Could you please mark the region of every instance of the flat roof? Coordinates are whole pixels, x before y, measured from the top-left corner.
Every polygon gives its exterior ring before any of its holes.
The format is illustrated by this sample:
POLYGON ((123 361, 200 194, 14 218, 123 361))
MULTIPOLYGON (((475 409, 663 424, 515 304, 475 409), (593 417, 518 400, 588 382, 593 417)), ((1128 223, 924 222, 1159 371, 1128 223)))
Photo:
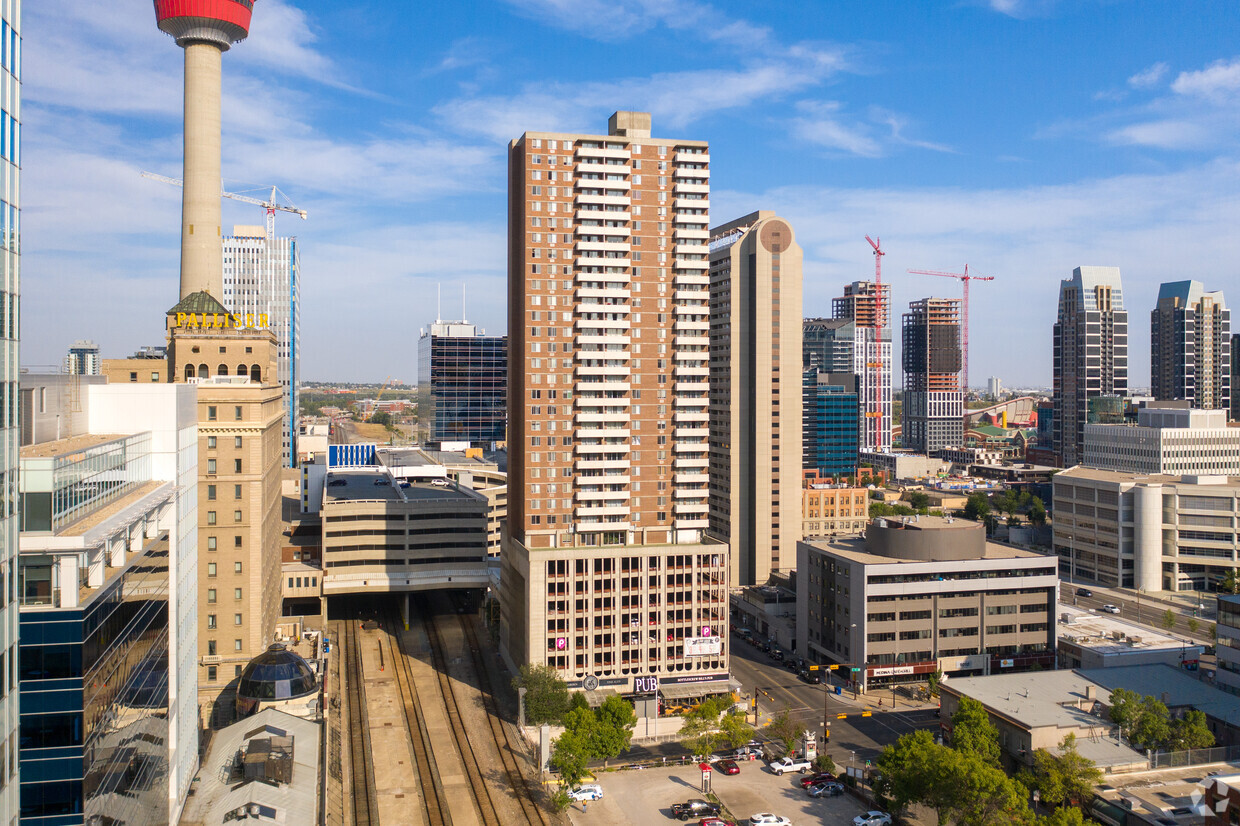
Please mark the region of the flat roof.
MULTIPOLYGON (((955 568, 967 560, 940 560, 936 561, 891 557, 869 553, 865 550, 866 540, 862 537, 844 537, 840 538, 817 538, 801 540, 805 544, 820 550, 824 550, 858 563, 867 565, 934 564, 955 568)), ((1036 559, 1045 561, 1047 567, 1058 567, 1057 558, 1010 546, 987 541, 984 545, 984 555, 974 559, 985 560, 1022 559, 1036 559)), ((976 524, 967 522, 966 525, 976 524)))
MULTIPOLYGON (((1086 688, 1094 683, 1076 670, 1062 670, 1012 673, 973 677, 951 678, 944 681, 949 690, 976 699, 989 709, 1012 719, 1029 728, 1052 726, 1064 728, 1097 727, 1108 729, 1109 723, 1069 703, 1086 702, 1086 688)), ((1106 691, 1098 692, 1097 700, 1106 700, 1106 691)))
POLYGON ((1056 476, 1057 479, 1072 479, 1126 483, 1185 484, 1200 488, 1233 488, 1240 487, 1240 477, 1205 474, 1140 474, 1083 467, 1078 465, 1063 471, 1056 476))
POLYGON ((48 458, 71 454, 112 441, 125 438, 127 434, 85 434, 41 443, 20 447, 20 458, 48 458))
POLYGON ((343 468, 327 473, 323 490, 328 501, 367 501, 380 500, 396 502, 410 502, 459 499, 485 501, 485 497, 444 478, 445 484, 434 484, 430 481, 401 480, 397 482, 383 470, 368 468, 343 468))
POLYGON ((161 480, 153 480, 145 483, 118 499, 74 522, 57 532, 57 536, 81 536, 140 502, 146 497, 169 483, 161 480))
POLYGON ((1122 688, 1161 699, 1166 693, 1168 707, 1190 706, 1230 725, 1240 726, 1240 703, 1234 695, 1205 683, 1176 667, 1165 664, 1137 665, 1081 670, 1081 674, 1107 690, 1122 688))
POLYGON ((1137 624, 1129 622, 1107 613, 1100 614, 1093 611, 1077 608, 1061 603, 1056 607, 1057 637, 1074 637, 1072 642, 1086 648, 1103 653, 1118 653, 1180 649, 1184 647, 1200 650, 1200 645, 1196 643, 1185 644, 1183 640, 1137 624), (1115 633, 1122 634, 1124 638, 1118 641, 1114 638, 1115 633), (1068 615, 1071 622, 1063 623, 1063 615, 1068 615))

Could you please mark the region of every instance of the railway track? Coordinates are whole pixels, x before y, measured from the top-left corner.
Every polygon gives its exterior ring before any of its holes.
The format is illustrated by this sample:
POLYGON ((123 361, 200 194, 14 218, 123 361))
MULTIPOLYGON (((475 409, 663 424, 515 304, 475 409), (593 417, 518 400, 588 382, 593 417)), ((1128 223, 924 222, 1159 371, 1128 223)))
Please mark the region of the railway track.
POLYGON ((428 826, 451 826, 452 820, 447 798, 439 777, 438 768, 434 758, 432 741, 422 711, 421 703, 407 656, 399 637, 399 617, 388 624, 393 630, 391 638, 392 659, 401 695, 420 786, 423 813, 428 826))
POLYGON ((454 614, 464 631, 467 643, 470 647, 481 694, 491 730, 503 765, 504 772, 520 803, 527 820, 531 826, 550 826, 550 822, 543 808, 539 806, 535 798, 539 789, 521 771, 515 756, 517 752, 500 715, 489 671, 482 657, 482 652, 473 623, 454 614))
POLYGON ((363 683, 364 679, 358 629, 360 622, 356 620, 345 620, 345 655, 348 659, 350 673, 347 683, 348 724, 350 741, 350 760, 352 784, 352 794, 353 826, 378 826, 377 798, 373 765, 370 758, 371 746, 363 683))

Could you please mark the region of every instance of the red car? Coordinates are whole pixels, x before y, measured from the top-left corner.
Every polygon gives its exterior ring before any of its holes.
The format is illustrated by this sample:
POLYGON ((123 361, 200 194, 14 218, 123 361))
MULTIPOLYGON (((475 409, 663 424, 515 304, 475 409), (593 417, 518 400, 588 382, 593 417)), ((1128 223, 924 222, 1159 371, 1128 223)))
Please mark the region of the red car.
POLYGON ((719 771, 726 775, 736 775, 740 773, 740 768, 736 761, 728 759, 720 761, 717 765, 719 771))
POLYGON ((835 776, 831 773, 827 772, 820 772, 813 774, 804 776, 800 782, 801 787, 805 789, 818 783, 829 782, 836 780, 835 776))

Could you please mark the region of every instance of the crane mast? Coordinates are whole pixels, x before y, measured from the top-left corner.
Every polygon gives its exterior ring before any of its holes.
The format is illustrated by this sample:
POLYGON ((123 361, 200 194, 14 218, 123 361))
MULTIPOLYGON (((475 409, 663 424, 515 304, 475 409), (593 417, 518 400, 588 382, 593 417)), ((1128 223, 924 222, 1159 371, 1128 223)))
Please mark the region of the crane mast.
POLYGON ((994 281, 994 276, 979 276, 971 274, 966 263, 963 273, 910 269, 906 271, 911 274, 920 274, 954 278, 962 282, 963 288, 961 345, 962 343, 962 394, 967 397, 969 385, 969 306, 970 296, 969 285, 971 281, 994 281))

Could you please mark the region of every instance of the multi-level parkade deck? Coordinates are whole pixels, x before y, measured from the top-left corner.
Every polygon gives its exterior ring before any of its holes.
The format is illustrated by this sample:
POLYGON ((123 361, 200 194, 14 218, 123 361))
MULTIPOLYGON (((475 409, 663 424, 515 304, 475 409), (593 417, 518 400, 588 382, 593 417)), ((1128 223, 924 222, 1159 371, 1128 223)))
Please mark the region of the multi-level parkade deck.
POLYGON ((383 464, 376 456, 375 464, 328 468, 323 478, 322 503, 323 595, 328 597, 348 594, 412 592, 445 589, 485 589, 487 585, 487 498, 444 477, 424 475, 425 465, 383 464))

